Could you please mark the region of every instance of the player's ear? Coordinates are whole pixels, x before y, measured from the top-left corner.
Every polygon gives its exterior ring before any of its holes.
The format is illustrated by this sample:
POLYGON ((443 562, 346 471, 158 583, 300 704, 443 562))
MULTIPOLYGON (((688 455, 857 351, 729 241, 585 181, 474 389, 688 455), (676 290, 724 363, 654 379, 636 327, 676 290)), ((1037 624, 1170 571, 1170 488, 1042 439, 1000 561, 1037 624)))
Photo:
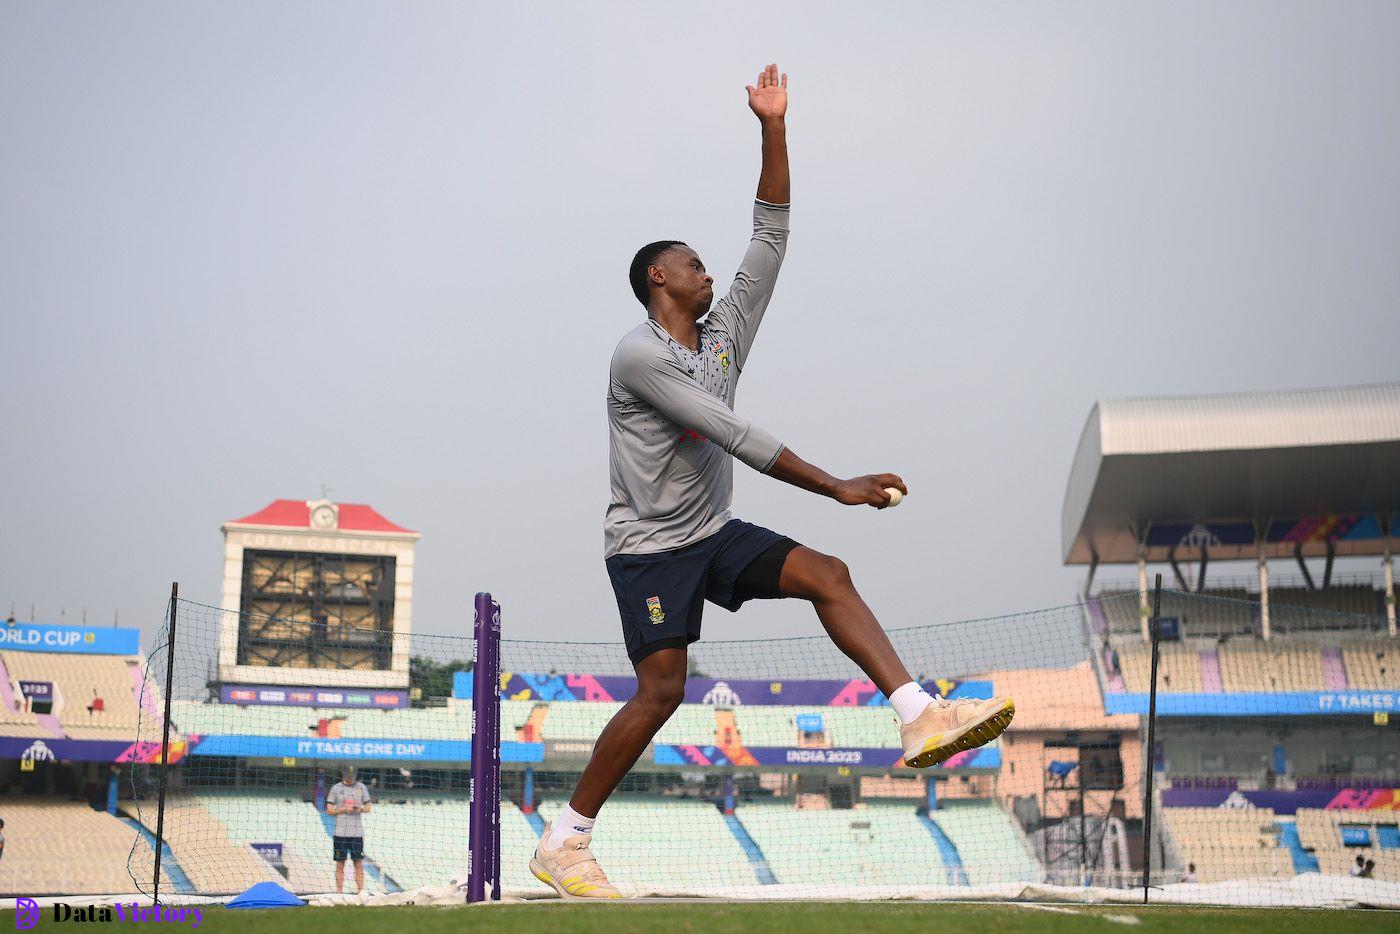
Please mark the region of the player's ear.
POLYGON ((665 281, 665 273, 663 268, 657 264, 653 264, 648 267, 647 274, 649 281, 653 284, 659 287, 664 287, 665 281))

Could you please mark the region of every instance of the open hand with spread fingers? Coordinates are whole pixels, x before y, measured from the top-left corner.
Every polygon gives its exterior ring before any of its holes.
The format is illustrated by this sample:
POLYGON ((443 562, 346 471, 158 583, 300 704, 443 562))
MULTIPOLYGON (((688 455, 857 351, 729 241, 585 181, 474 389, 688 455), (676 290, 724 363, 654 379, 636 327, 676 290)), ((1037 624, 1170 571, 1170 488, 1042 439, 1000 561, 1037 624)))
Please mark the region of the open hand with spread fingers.
POLYGON ((787 75, 779 73, 777 64, 770 64, 759 74, 756 86, 746 86, 749 105, 759 120, 780 119, 785 116, 787 105, 787 75))

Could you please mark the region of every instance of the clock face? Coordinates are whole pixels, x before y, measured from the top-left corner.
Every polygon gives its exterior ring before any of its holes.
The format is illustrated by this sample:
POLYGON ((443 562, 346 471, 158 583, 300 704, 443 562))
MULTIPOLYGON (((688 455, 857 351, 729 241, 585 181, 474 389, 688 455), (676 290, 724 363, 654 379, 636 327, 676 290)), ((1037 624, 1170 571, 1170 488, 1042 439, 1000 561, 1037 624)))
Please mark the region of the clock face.
POLYGON ((310 517, 310 520, 313 527, 323 529, 329 529, 334 527, 336 522, 336 514, 334 509, 330 506, 322 505, 313 510, 310 517))

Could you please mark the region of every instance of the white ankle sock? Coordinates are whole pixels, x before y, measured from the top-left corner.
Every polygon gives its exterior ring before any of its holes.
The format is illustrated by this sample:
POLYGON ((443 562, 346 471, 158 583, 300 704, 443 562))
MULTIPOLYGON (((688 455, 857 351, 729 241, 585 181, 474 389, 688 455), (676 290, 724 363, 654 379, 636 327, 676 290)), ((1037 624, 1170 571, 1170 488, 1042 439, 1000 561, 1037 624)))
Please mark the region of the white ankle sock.
POLYGON ((910 723, 923 713, 926 708, 934 699, 918 683, 911 681, 898 688, 890 695, 889 700, 895 711, 902 725, 910 723))
POLYGON ((596 823, 596 818, 588 818, 573 810, 569 805, 564 805, 552 826, 548 839, 545 842, 545 849, 552 850, 559 848, 568 837, 581 835, 590 836, 596 823))

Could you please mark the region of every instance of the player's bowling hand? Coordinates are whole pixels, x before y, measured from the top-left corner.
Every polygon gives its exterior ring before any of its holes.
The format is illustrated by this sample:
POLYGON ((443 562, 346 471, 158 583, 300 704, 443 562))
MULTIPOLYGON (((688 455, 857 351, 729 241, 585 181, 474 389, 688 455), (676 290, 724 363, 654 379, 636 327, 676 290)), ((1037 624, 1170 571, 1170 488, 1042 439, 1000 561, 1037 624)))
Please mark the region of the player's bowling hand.
POLYGON ((886 489, 895 488, 905 495, 909 492, 899 475, 882 473, 843 480, 837 485, 834 497, 838 502, 848 505, 868 505, 878 508, 886 508, 892 503, 886 489))

